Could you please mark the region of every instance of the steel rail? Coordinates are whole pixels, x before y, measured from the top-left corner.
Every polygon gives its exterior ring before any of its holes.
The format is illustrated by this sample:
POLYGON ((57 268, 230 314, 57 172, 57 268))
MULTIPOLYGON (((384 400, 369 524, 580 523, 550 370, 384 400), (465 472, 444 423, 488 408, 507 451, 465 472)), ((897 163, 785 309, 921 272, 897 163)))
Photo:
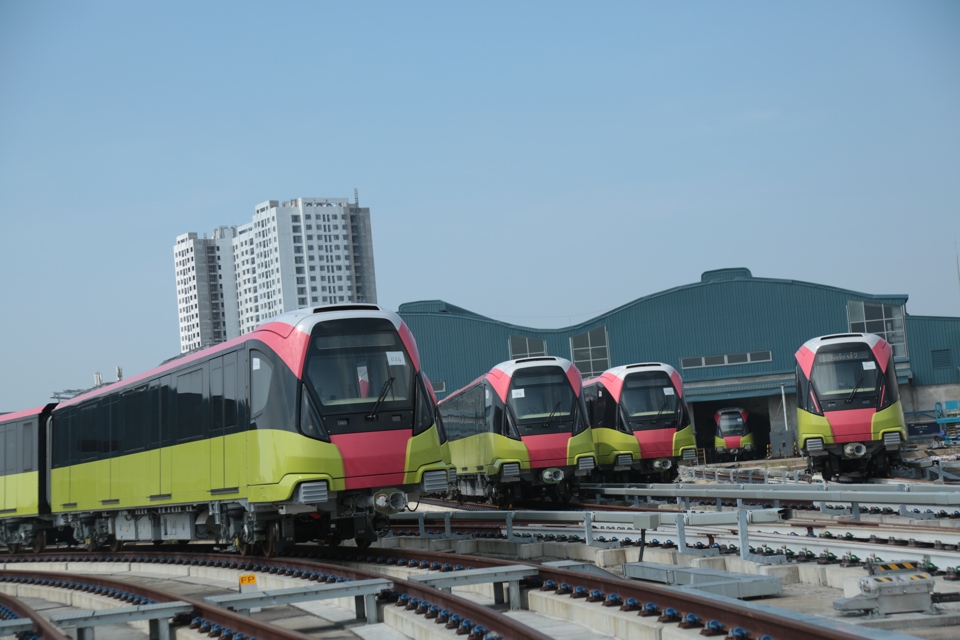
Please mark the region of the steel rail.
MULTIPOLYGON (((310 636, 260 621, 238 613, 210 605, 200 600, 171 593, 160 589, 95 575, 40 570, 24 571, 7 569, 0 572, 0 578, 6 577, 61 580, 65 583, 83 583, 101 587, 125 591, 162 602, 184 601, 194 607, 193 615, 263 640, 310 640, 310 636)), ((55 586, 34 584, 30 586, 59 588, 55 586)))
MULTIPOLYGON (((140 563, 144 560, 156 560, 158 564, 201 566, 265 573, 282 576, 293 576, 299 569, 302 578, 314 572, 331 572, 354 580, 384 577, 381 573, 299 558, 251 558, 220 554, 184 553, 174 554, 140 553, 131 551, 111 554, 71 554, 71 563, 82 563, 84 558, 90 558, 90 562, 109 562, 113 561, 140 563)), ((448 609, 512 640, 550 640, 549 636, 493 609, 474 603, 469 600, 406 580, 391 578, 396 591, 410 595, 448 609)), ((228 614, 232 621, 224 626, 238 627, 232 620, 239 614, 193 599, 166 594, 163 601, 180 600, 192 604, 200 616, 212 620, 213 613, 228 614)), ((252 633, 242 630, 249 635, 265 640, 287 640, 291 638, 301 639, 306 636, 267 636, 259 631, 252 633)), ((69 580, 76 580, 78 574, 38 571, 35 575, 49 576, 54 575, 69 576, 69 580)), ((46 557, 26 556, 24 560, 31 562, 52 561, 46 557)), ((101 578, 84 575, 83 579, 94 584, 101 578)), ((132 591, 130 583, 118 582, 128 591, 132 591)), ((333 549, 333 555, 346 550, 333 549)), ((152 599, 161 600, 157 595, 149 595, 152 599)), ((251 620, 244 616, 239 616, 244 620, 251 620)))
MULTIPOLYGON (((877 638, 881 631, 825 620, 819 624, 815 616, 805 616, 774 607, 741 602, 735 599, 678 590, 658 585, 614 578, 604 578, 591 574, 536 565, 531 565, 543 580, 553 580, 558 584, 566 582, 573 586, 583 586, 588 592, 596 589, 607 595, 615 593, 623 599, 635 598, 642 604, 653 601, 662 611, 671 606, 684 614, 693 613, 705 623, 715 619, 730 631, 738 627, 746 630, 751 638, 759 638, 765 635, 781 640, 809 640, 814 637, 829 640, 850 640, 854 638, 877 638)), ((390 550, 376 550, 381 555, 388 554, 408 561, 449 563, 453 561, 465 561, 476 567, 498 567, 517 564, 518 562, 472 556, 454 556, 450 554, 407 550, 394 549, 390 550)), ((345 561, 362 562, 370 558, 370 549, 364 551, 338 550, 330 553, 345 561)), ((886 637, 906 638, 900 634, 893 633, 886 637)))
MULTIPOLYGON (((704 622, 715 620, 731 630, 739 626, 755 638, 766 634, 781 640, 809 640, 810 636, 832 640, 872 637, 904 638, 899 635, 803 616, 772 607, 671 589, 667 587, 612 578, 608 579, 582 573, 532 565, 538 570, 540 578, 600 590, 605 594, 616 593, 625 599, 633 596, 642 603, 653 602, 663 610, 670 606, 684 614, 693 613, 704 622)), ((306 560, 288 558, 258 559, 216 554, 140 554, 130 552, 110 555, 82 554, 68 558, 71 563, 88 558, 92 561, 150 562, 209 566, 274 574, 291 575, 298 571, 326 569, 354 578, 383 577, 382 573, 306 560)), ((520 640, 545 640, 541 633, 491 609, 403 579, 391 577, 398 592, 403 592, 459 614, 505 636, 520 640)), ((410 568, 410 560, 421 568, 423 561, 445 563, 461 561, 479 567, 499 567, 517 563, 498 559, 394 549, 322 548, 319 557, 340 562, 371 562, 388 563, 385 556, 394 555, 394 564, 410 568)), ((75 580, 76 574, 70 573, 61 575, 75 580)), ((54 574, 42 571, 38 575, 49 576, 54 574)), ((276 637, 257 634, 267 640, 276 637)), ((89 578, 93 581, 107 582, 100 578, 89 578)), ((33 556, 28 561, 35 562, 40 559, 33 556)), ((209 609, 198 602, 200 610, 209 609)), ((128 590, 130 583, 120 582, 128 590)), ((179 600, 192 602, 185 598, 175 597, 179 600)))
POLYGON ((15 613, 21 618, 29 619, 33 622, 34 626, 33 632, 40 636, 45 640, 70 640, 70 636, 67 635, 46 618, 25 604, 19 599, 0 593, 0 603, 15 613))

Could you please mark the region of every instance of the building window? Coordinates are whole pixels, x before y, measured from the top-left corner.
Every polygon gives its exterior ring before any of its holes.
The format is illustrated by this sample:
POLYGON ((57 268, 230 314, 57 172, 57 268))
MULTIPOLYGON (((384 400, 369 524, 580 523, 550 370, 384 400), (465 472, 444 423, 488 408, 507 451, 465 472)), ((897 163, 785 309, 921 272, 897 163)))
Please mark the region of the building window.
POLYGON ((509 335, 509 347, 510 359, 519 359, 523 358, 547 355, 545 341, 536 338, 532 338, 524 336, 509 335))
POLYGON ((434 393, 445 393, 446 389, 445 385, 445 381, 441 380, 437 381, 431 381, 431 385, 434 393))
POLYGON ((585 377, 590 377, 598 375, 609 368, 608 343, 605 327, 599 327, 588 332, 574 336, 570 339, 572 360, 585 377))
POLYGON ((719 366, 725 366, 746 364, 772 361, 772 352, 768 350, 766 351, 760 351, 708 356, 689 357, 681 359, 681 367, 684 369, 719 366))
POLYGON ((876 334, 892 345, 894 357, 904 357, 908 355, 903 321, 904 313, 902 305, 891 305, 850 300, 848 304, 848 316, 850 331, 855 332, 876 334))

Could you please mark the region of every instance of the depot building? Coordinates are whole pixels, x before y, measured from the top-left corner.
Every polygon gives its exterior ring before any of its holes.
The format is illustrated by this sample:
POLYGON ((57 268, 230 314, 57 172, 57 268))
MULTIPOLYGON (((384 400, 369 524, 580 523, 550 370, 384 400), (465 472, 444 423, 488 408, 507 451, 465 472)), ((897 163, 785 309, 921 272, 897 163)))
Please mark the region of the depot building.
POLYGON ((749 411, 748 426, 757 436, 758 449, 775 457, 793 456, 796 439, 795 351, 810 338, 835 333, 866 332, 880 335, 892 345, 898 382, 908 423, 932 413, 935 403, 960 398, 960 317, 909 316, 906 295, 869 294, 800 281, 754 277, 747 268, 732 268, 703 272, 701 281, 642 297, 585 322, 567 328, 537 329, 501 322, 439 300, 411 302, 400 305, 399 313, 416 337, 423 367, 439 399, 475 380, 500 361, 547 355, 573 360, 586 380, 614 366, 643 362, 663 362, 674 366, 684 378, 684 392, 697 432, 698 447, 712 447, 715 412, 731 406, 749 411))

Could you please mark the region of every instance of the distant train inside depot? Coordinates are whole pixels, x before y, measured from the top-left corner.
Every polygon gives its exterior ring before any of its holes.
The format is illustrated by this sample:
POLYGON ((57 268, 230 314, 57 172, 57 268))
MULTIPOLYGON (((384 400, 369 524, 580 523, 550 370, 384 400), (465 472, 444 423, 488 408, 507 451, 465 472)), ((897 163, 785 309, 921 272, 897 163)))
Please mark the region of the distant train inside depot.
POLYGON ((826 481, 840 474, 855 473, 868 477, 886 475, 891 467, 899 462, 907 440, 907 430, 900 399, 891 345, 877 335, 862 333, 850 333, 824 336, 808 340, 797 352, 798 444, 804 455, 808 456, 812 470, 820 472, 826 481))
POLYGON ((439 408, 449 441, 451 459, 456 469, 456 493, 461 497, 489 500, 504 505, 523 499, 549 498, 560 501, 567 501, 577 490, 578 479, 589 474, 595 467, 595 455, 592 435, 581 393, 582 375, 573 363, 563 358, 544 356, 507 361, 499 364, 472 383, 441 400, 439 408))
POLYGON ((679 462, 695 462, 697 456, 695 434, 684 398, 682 378, 675 368, 663 363, 640 363, 611 368, 597 377, 584 382, 584 397, 593 432, 599 474, 603 480, 638 481, 642 480, 671 481, 677 477, 679 462))
POLYGON ((748 423, 749 412, 739 407, 727 407, 714 412, 714 421, 716 430, 714 436, 714 457, 719 461, 731 461, 753 459, 757 456, 755 437, 748 423))
POLYGON ((0 434, 4 439, 0 542, 12 550, 26 545, 38 551, 52 541, 117 548, 127 541, 212 540, 234 545, 243 553, 260 544, 267 555, 278 555, 288 543, 314 540, 333 545, 349 538, 366 547, 388 528, 387 514, 402 510, 415 495, 446 490, 452 472, 434 398, 420 370, 416 341, 398 315, 373 305, 342 305, 285 313, 234 340, 178 358, 137 377, 98 388, 60 404, 0 416, 0 434))

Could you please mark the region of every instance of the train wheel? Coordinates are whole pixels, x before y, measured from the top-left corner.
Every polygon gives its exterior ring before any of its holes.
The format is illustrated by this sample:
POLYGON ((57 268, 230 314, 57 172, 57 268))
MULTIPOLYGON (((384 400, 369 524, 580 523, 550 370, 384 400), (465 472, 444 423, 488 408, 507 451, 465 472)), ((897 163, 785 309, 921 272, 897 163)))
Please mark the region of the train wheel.
POLYGON ((111 552, 116 553, 122 549, 124 545, 124 541, 116 539, 117 538, 112 538, 108 544, 108 547, 111 552))
POLYGON ((243 541, 240 535, 236 535, 233 540, 233 544, 237 551, 241 556, 246 556, 250 555, 252 549, 252 545, 243 541))
POLYGON ((31 542, 31 551, 36 554, 42 553, 45 549, 46 545, 46 531, 42 530, 36 534, 31 542))
POLYGON ((358 537, 354 539, 358 549, 363 550, 368 548, 373 544, 373 540, 363 537, 358 537))
POLYGON ((273 521, 268 527, 266 540, 263 545, 263 555, 268 558, 273 558, 283 554, 284 548, 284 544, 281 536, 280 525, 280 521, 273 521))
POLYGON ((824 462, 821 469, 821 475, 824 482, 828 482, 832 480, 836 474, 836 463, 832 457, 828 456, 824 462))
POLYGON ((11 543, 7 545, 9 554, 14 555, 18 554, 20 550, 20 543, 11 543))

